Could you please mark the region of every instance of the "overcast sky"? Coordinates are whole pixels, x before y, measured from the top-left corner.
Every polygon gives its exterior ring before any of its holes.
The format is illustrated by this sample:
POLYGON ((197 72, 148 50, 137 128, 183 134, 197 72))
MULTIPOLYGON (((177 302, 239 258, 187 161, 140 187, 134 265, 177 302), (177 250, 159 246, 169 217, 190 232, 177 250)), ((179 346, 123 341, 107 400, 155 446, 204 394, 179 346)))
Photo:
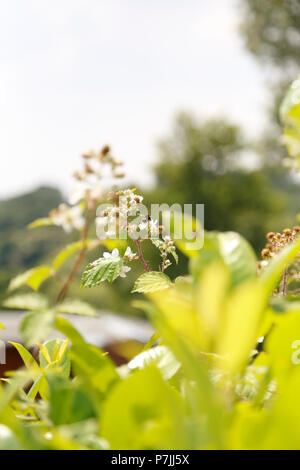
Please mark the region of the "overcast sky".
POLYGON ((127 174, 131 180, 149 183, 151 165, 156 157, 155 142, 170 130, 173 116, 179 110, 191 110, 199 116, 223 115, 241 123, 252 132, 258 132, 263 124, 265 97, 264 79, 261 70, 243 48, 237 29, 239 15, 236 0, 74 0, 0 0, 0 164, 1 178, 0 197, 20 193, 42 184, 54 184, 67 191, 72 181, 70 175, 79 162, 79 155, 84 150, 110 142, 116 156, 125 160, 127 174))

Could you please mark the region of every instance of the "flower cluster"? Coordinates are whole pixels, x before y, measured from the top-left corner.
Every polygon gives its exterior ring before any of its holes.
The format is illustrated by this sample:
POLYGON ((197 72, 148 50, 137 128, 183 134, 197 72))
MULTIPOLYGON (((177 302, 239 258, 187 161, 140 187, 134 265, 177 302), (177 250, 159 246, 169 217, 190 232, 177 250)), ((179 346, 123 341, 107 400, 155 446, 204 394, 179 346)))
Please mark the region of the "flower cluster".
POLYGON ((74 229, 78 230, 82 230, 85 224, 85 220, 83 214, 83 209, 82 205, 78 205, 71 207, 64 203, 61 203, 58 208, 50 211, 49 216, 50 219, 54 225, 61 226, 68 234, 74 229))
POLYGON ((135 194, 135 189, 127 189, 114 193, 110 192, 110 200, 117 203, 117 205, 107 205, 103 208, 100 207, 100 214, 96 219, 97 234, 99 238, 127 238, 127 235, 134 240, 139 239, 159 238, 160 229, 157 221, 148 216, 146 208, 142 204, 143 196, 135 194))
POLYGON ((169 235, 165 235, 162 239, 154 240, 153 241, 153 242, 158 249, 159 249, 161 258, 162 258, 162 272, 173 263, 168 259, 168 255, 171 254, 177 263, 178 261, 178 257, 176 252, 176 248, 174 242, 170 236, 169 235))
MULTIPOLYGON (((117 248, 114 248, 111 253, 107 252, 103 252, 103 257, 106 259, 110 259, 113 261, 117 261, 121 260, 121 257, 117 248)), ((136 256, 135 254, 131 252, 131 248, 127 247, 126 251, 123 257, 124 262, 125 261, 131 261, 136 256)), ((119 275, 121 277, 126 277, 126 273, 130 271, 132 269, 128 266, 124 265, 122 265, 121 271, 119 275)))
POLYGON ((132 261, 132 259, 139 258, 143 263, 146 270, 150 269, 143 257, 141 250, 140 241, 149 240, 159 249, 162 260, 161 272, 171 265, 171 261, 167 258, 170 253, 177 263, 178 260, 174 243, 169 235, 165 235, 161 238, 163 227, 158 225, 158 221, 153 219, 148 215, 147 208, 142 204, 143 200, 142 196, 135 193, 135 189, 126 189, 118 192, 110 192, 110 199, 114 204, 107 205, 98 208, 98 214, 96 221, 97 236, 101 239, 110 238, 115 238, 127 239, 129 237, 137 242, 140 255, 132 254, 128 246, 124 256, 124 261, 132 261))
POLYGON ((53 209, 49 214, 49 218, 53 224, 60 226, 68 233, 74 229, 78 230, 82 230, 85 224, 84 216, 85 202, 89 208, 95 207, 96 202, 101 200, 104 197, 105 189, 101 181, 105 177, 111 176, 115 178, 123 177, 124 173, 121 169, 123 163, 115 159, 110 152, 110 148, 106 145, 99 151, 90 150, 82 155, 83 167, 80 171, 75 171, 73 175, 77 182, 68 201, 70 205, 65 204, 61 204, 57 209, 53 209))
POLYGON ((278 232, 277 233, 273 232, 269 232, 266 236, 267 242, 265 246, 261 251, 262 261, 259 262, 259 272, 263 269, 275 255, 279 253, 286 245, 292 242, 299 236, 300 232, 300 226, 296 226, 291 229, 287 228, 282 231, 282 233, 278 232))
POLYGON ((82 155, 83 163, 83 167, 80 171, 76 171, 72 174, 77 181, 77 183, 69 199, 70 204, 77 204, 80 200, 91 199, 97 201, 101 200, 104 196, 105 190, 101 180, 110 176, 114 178, 123 178, 125 175, 122 169, 123 162, 115 159, 111 154, 109 146, 106 145, 99 151, 90 150, 82 155))

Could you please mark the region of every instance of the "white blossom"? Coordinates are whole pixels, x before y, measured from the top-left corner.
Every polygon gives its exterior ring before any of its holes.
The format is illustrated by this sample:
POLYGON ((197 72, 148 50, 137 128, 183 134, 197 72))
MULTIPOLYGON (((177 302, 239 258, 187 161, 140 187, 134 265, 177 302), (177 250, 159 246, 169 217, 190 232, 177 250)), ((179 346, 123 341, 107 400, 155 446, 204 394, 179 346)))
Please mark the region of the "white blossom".
POLYGON ((131 247, 128 246, 126 249, 125 253, 124 254, 124 258, 125 258, 129 261, 131 261, 136 258, 137 254, 132 252, 131 247))
POLYGON ((123 278, 126 277, 126 273, 130 271, 132 269, 129 266, 123 265, 120 273, 119 276, 123 278))
POLYGON ((117 261, 121 259, 120 257, 119 250, 116 248, 114 248, 111 253, 109 252, 105 252, 103 253, 103 257, 107 259, 110 258, 112 258, 112 261, 117 261))
POLYGON ((80 205, 78 205, 71 207, 64 203, 61 203, 59 207, 50 213, 50 217, 56 226, 61 226, 68 233, 72 231, 73 229, 80 230, 84 227, 85 220, 84 219, 82 209, 80 205))

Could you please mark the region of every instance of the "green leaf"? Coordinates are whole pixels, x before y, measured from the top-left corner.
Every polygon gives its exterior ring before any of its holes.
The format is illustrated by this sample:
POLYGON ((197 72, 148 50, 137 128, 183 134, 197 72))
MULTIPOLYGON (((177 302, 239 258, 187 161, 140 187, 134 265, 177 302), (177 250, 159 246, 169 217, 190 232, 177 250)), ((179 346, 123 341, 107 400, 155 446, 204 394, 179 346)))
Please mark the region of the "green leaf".
POLYGON ((123 260, 120 258, 115 258, 112 257, 108 258, 100 258, 92 263, 88 265, 83 274, 81 287, 93 287, 98 285, 102 282, 106 280, 111 283, 120 275, 123 265, 123 260))
POLYGON ((95 417, 95 411, 93 405, 88 396, 85 392, 81 384, 73 382, 62 375, 56 373, 47 375, 47 380, 49 384, 49 398, 50 406, 49 415, 52 422, 55 426, 66 424, 70 424, 82 421, 90 418, 95 417))
POLYGON ((128 364, 129 369, 133 370, 136 369, 143 369, 152 365, 155 365, 160 371, 164 379, 165 380, 169 380, 177 373, 181 366, 174 356, 170 349, 165 346, 157 346, 139 354, 131 360, 128 364))
POLYGON ((78 299, 67 299, 64 301, 56 307, 56 311, 60 313, 77 315, 93 317, 97 317, 97 312, 95 308, 86 302, 83 301, 78 299))
POLYGON ((37 219, 28 225, 27 228, 30 229, 37 228, 43 226, 47 226, 54 225, 54 223, 52 219, 48 218, 41 218, 37 219))
POLYGON ((70 256, 79 251, 84 247, 82 246, 86 246, 91 249, 94 246, 98 246, 99 244, 99 240, 86 240, 85 242, 81 241, 78 241, 70 244, 65 247, 55 258, 53 262, 53 267, 56 271, 70 256))
POLYGON ((38 293, 26 293, 28 294, 15 295, 8 298, 1 304, 5 307, 13 309, 30 310, 45 310, 48 306, 48 302, 46 297, 38 293))
POLYGON ((55 328, 59 331, 65 336, 70 339, 70 341, 74 344, 79 342, 80 343, 84 343, 84 339, 80 333, 77 330, 69 321, 62 317, 58 316, 56 316, 55 321, 55 328))
POLYGON ((181 397, 163 380, 158 370, 153 367, 149 367, 133 374, 128 378, 119 382, 110 392, 103 406, 100 421, 101 436, 108 440, 111 450, 134 449, 171 449, 192 448, 183 415, 183 406, 181 397))
POLYGON ((10 428, 2 424, 0 424, 0 450, 20 450, 21 446, 21 442, 18 440, 16 436, 10 428))
POLYGON ((24 285, 28 285, 34 290, 38 290, 39 286, 51 275, 52 271, 50 267, 45 265, 42 265, 31 269, 23 273, 12 279, 9 285, 9 290, 14 290, 24 285))
POLYGON ((170 287, 172 283, 169 277, 165 274, 161 272, 151 271, 153 272, 147 272, 138 277, 136 281, 132 292, 145 293, 153 292, 166 289, 170 287))
POLYGON ((83 342, 77 342, 72 344, 70 351, 70 357, 75 375, 83 377, 89 382, 91 386, 103 395, 105 394, 109 386, 114 382, 119 380, 119 376, 113 363, 107 355, 96 346, 83 342))
POLYGON ((33 368, 35 368, 38 372, 40 369, 36 361, 29 351, 26 351, 28 350, 24 348, 24 346, 18 343, 12 342, 8 342, 11 344, 16 348, 22 359, 26 367, 30 369, 33 368))
POLYGON ((225 232, 221 233, 217 232, 206 232, 204 246, 199 253, 198 258, 193 258, 190 262, 190 270, 195 277, 199 277, 202 273, 203 269, 211 262, 222 261, 229 269, 231 277, 231 286, 235 287, 239 284, 249 279, 256 277, 257 265, 255 253, 247 241, 237 233, 233 232, 225 232))
POLYGON ((256 276, 257 268, 257 262, 255 254, 249 243, 241 236, 237 233, 233 232, 218 233, 218 238, 220 253, 225 265, 227 265, 231 273, 232 285, 235 286, 247 280, 256 276))
POLYGON ((34 312, 30 313, 23 317, 22 322, 21 320, 20 330, 24 338, 25 342, 27 346, 32 346, 36 343, 41 342, 46 339, 52 332, 54 327, 55 321, 55 310, 49 310, 44 312, 34 312))
POLYGON ((300 158, 300 77, 298 77, 290 86, 280 107, 280 118, 282 123, 284 127, 284 133, 283 131, 282 141, 286 144, 289 155, 299 160, 300 158))
POLYGON ((47 341, 42 345, 40 345, 39 357, 40 365, 44 369, 49 367, 50 365, 53 370, 54 367, 60 369, 61 373, 69 378, 71 366, 69 358, 67 346, 68 342, 58 338, 47 341))

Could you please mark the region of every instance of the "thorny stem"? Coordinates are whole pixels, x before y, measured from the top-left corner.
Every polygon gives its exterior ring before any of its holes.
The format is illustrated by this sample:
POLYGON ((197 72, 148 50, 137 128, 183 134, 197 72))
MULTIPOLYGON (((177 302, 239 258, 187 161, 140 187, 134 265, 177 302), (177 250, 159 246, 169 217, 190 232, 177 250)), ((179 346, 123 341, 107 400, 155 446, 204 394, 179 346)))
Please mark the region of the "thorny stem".
POLYGON ((285 295, 286 295, 287 291, 287 269, 285 269, 283 273, 282 290, 282 294, 285 295))
POLYGON ((144 267, 144 269, 148 272, 152 271, 151 270, 145 259, 144 260, 142 249, 140 240, 136 240, 136 243, 138 248, 139 258, 142 263, 143 263, 144 267))
POLYGON ((85 255, 87 250, 87 239, 90 222, 94 207, 94 202, 90 200, 88 203, 88 209, 85 224, 81 234, 82 248, 78 254, 71 270, 57 297, 56 304, 61 303, 64 299, 68 291, 70 283, 71 283, 79 267, 79 266, 85 255))

